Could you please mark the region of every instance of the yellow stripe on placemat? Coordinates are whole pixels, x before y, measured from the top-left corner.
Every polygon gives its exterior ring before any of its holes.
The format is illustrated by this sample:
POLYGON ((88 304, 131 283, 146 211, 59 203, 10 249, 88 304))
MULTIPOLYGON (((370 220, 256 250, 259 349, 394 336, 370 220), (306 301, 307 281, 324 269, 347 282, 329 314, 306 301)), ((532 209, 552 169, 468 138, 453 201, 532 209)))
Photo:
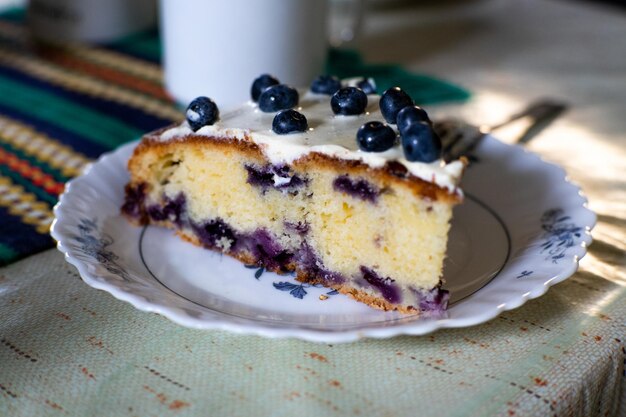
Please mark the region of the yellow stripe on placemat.
POLYGON ((62 48, 69 53, 100 65, 109 67, 123 71, 129 74, 141 77, 152 81, 162 85, 163 77, 162 71, 159 65, 149 63, 111 51, 94 48, 89 48, 78 45, 70 45, 72 46, 62 48))
POLYGON ((90 161, 86 156, 73 150, 71 147, 64 145, 60 142, 36 131, 27 125, 17 122, 11 119, 0 115, 0 140, 4 141, 21 150, 28 155, 32 156, 56 169, 60 170, 63 175, 67 177, 72 177, 78 175, 86 164, 90 161))
POLYGON ((34 226, 36 231, 41 234, 47 234, 49 230, 54 217, 53 213, 48 204, 38 200, 34 194, 25 192, 23 187, 19 185, 15 185, 8 177, 0 176, 0 206, 5 207, 11 215, 21 218, 22 222, 34 226))
MULTIPOLYGON (((77 56, 94 63, 104 66, 117 69, 136 76, 161 84, 163 75, 159 65, 147 62, 112 51, 104 50, 75 44, 65 45, 55 45, 60 49, 66 53, 77 56)), ((19 41, 24 44, 30 42, 29 34, 25 26, 5 21, 0 21, 0 35, 4 37, 19 41)))
POLYGON ((161 118, 173 121, 180 121, 184 115, 172 105, 122 87, 113 85, 85 75, 68 72, 67 70, 58 68, 45 61, 0 49, 0 61, 3 65, 17 69, 23 72, 48 82, 60 85, 68 89, 137 108, 161 118))

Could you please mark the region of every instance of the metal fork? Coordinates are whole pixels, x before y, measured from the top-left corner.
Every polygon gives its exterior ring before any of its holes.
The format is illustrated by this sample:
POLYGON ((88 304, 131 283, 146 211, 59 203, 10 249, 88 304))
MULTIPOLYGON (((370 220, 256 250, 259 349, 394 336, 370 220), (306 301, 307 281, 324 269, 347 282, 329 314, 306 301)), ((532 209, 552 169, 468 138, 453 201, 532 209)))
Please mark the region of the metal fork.
POLYGON ((514 142, 520 144, 527 143, 568 109, 568 104, 550 99, 543 99, 532 103, 521 111, 512 115, 504 121, 496 125, 479 127, 457 119, 446 119, 434 122, 432 127, 441 139, 443 152, 443 159, 448 162, 470 154, 473 150, 487 134, 514 121, 524 118, 529 118, 529 124, 524 133, 514 142))

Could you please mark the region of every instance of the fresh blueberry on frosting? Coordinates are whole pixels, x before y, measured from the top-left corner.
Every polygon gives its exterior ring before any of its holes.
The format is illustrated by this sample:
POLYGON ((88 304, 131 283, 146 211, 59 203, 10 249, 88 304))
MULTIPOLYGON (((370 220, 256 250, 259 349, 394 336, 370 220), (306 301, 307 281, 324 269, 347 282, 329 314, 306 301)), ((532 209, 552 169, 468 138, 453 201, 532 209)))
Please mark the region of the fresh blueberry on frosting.
POLYGON ((376 86, 375 82, 373 78, 364 78, 356 83, 356 87, 360 88, 366 94, 376 94, 376 86))
POLYGON ((417 123, 425 122, 426 123, 431 124, 430 118, 425 110, 418 106, 408 106, 399 111, 396 120, 397 127, 399 132, 401 133, 405 130, 411 125, 417 123))
POLYGON ((413 162, 432 162, 440 158, 442 149, 441 140, 434 131, 431 125, 424 122, 412 124, 402 132, 401 137, 402 145, 406 160, 413 162))
POLYGON ((388 123, 395 124, 398 113, 405 107, 414 105, 413 101, 409 95, 398 87, 392 87, 384 92, 381 97, 379 104, 382 115, 388 123))
POLYGON ((367 95, 360 89, 356 87, 344 87, 334 93, 331 99, 331 107, 334 114, 341 115, 358 115, 364 113, 366 107, 368 102, 367 95))
POLYGON ((278 134, 286 134, 298 132, 305 132, 308 128, 308 123, 306 118, 301 112, 291 109, 281 111, 275 115, 272 125, 272 130, 278 134))
POLYGON ((214 101, 207 97, 201 96, 193 100, 186 109, 186 119, 189 125, 194 132, 200 129, 201 127, 214 124, 218 120, 219 112, 217 106, 214 101))
POLYGON ((288 109, 297 106, 299 99, 299 95, 296 89, 293 88, 284 84, 278 84, 266 88, 261 94, 258 101, 259 109, 264 112, 276 112, 280 110, 288 109))
POLYGON ((372 121, 364 124, 358 129, 356 137, 359 148, 364 151, 369 152, 382 152, 387 150, 394 146, 396 138, 396 134, 392 128, 387 124, 376 121, 372 121))
POLYGON ((256 78, 253 82, 251 89, 251 97, 254 102, 257 102, 262 92, 267 88, 271 86, 276 85, 280 83, 278 79, 273 76, 269 74, 263 74, 256 78))
POLYGON ((314 93, 322 94, 331 95, 341 88, 341 82, 337 77, 329 75, 321 75, 314 79, 311 85, 310 90, 314 93))

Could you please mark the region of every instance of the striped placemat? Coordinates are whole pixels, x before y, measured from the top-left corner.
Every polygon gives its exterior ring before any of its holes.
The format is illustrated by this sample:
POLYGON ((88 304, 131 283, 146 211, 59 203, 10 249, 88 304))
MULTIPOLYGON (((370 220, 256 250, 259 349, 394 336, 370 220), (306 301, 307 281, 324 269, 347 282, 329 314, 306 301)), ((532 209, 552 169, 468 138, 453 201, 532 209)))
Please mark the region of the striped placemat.
MULTIPOLYGON (((24 10, 16 9, 0 14, 0 265, 9 263, 29 255, 52 247, 54 243, 48 233, 53 218, 52 209, 64 187, 64 183, 81 172, 84 165, 102 153, 139 137, 144 133, 182 119, 182 113, 169 98, 162 86, 162 73, 159 64, 161 48, 157 31, 139 34, 106 46, 67 45, 61 46, 41 45, 31 39, 24 21, 24 10)), ((465 99, 469 95, 463 89, 429 77, 413 74, 393 65, 365 65, 356 52, 334 51, 329 55, 327 70, 340 76, 366 75, 374 77, 381 88, 397 84, 408 90, 420 104, 465 99)))

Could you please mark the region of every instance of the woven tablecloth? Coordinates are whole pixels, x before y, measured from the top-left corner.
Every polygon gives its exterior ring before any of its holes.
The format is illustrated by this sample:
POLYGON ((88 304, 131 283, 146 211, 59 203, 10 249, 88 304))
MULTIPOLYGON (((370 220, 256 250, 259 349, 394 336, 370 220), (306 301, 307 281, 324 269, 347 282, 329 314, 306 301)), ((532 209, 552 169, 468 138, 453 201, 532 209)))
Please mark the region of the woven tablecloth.
POLYGON ((620 390, 624 390, 624 344, 626 308, 624 287, 587 272, 580 273, 537 300, 476 328, 441 331, 426 337, 399 337, 388 340, 371 340, 345 345, 330 345, 185 329, 157 315, 142 313, 102 292, 86 286, 58 253, 46 252, 35 260, 17 263, 2 271, 0 318, 0 415, 147 416, 426 416, 609 416, 616 415, 620 390))
POLYGON ((294 340, 274 340, 215 331, 188 330, 157 315, 143 313, 101 291, 86 286, 56 250, 46 251, 0 269, 0 416, 345 416, 626 416, 626 377, 624 373, 626 326, 626 66, 622 40, 626 38, 626 18, 623 12, 578 3, 538 0, 520 2, 485 1, 471 7, 445 8, 445 16, 417 6, 397 9, 380 5, 373 11, 361 47, 368 62, 401 62, 405 68, 441 75, 476 92, 469 104, 433 108, 434 115, 455 114, 483 123, 496 122, 538 96, 551 95, 567 100, 572 110, 529 145, 546 159, 562 164, 586 192, 599 219, 588 254, 582 261, 580 271, 536 300, 480 326, 439 331, 427 336, 362 341, 344 345, 315 344, 294 340))

